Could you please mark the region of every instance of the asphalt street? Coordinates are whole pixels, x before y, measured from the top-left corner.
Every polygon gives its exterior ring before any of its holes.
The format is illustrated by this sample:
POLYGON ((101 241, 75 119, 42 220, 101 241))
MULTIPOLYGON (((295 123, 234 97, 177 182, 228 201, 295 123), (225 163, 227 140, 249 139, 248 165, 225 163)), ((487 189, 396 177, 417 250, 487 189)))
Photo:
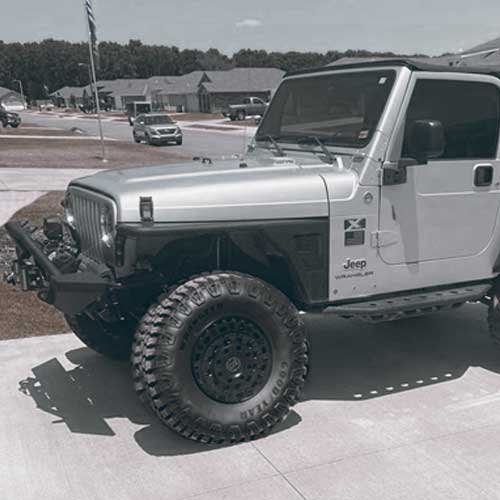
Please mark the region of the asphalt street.
MULTIPOLYGON (((175 148, 175 152, 191 157, 196 156, 206 156, 217 157, 236 154, 242 154, 245 150, 250 138, 243 127, 241 133, 213 130, 193 129, 184 127, 182 122, 178 122, 182 129, 184 138, 182 146, 167 146, 160 148, 167 154, 175 148)), ((91 118, 75 118, 69 117, 59 118, 58 116, 42 115, 29 112, 21 113, 24 122, 43 126, 69 129, 76 127, 93 137, 99 134, 97 119, 91 118)), ((103 132, 106 137, 121 140, 132 141, 132 129, 127 122, 113 121, 107 119, 103 120, 103 132)))
POLYGON ((137 500, 147 498, 171 500, 275 500, 288 499, 327 500, 496 499, 500 497, 500 353, 491 347, 486 328, 484 305, 468 305, 457 310, 422 318, 376 326, 330 317, 306 317, 311 338, 312 365, 302 402, 296 405, 286 421, 269 436, 255 442, 229 447, 204 446, 179 438, 161 425, 138 401, 132 389, 128 364, 109 361, 86 348, 71 334, 0 342, 0 499, 5 500, 137 500))

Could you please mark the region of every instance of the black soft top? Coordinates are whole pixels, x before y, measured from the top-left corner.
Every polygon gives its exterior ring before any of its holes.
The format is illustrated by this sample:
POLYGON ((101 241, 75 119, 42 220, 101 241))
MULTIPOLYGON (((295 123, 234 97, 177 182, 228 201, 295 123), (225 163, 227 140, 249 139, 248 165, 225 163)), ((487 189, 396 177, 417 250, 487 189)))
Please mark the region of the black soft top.
POLYGON ((437 63, 427 62, 431 59, 389 58, 375 58, 371 59, 362 59, 358 62, 349 61, 345 63, 340 62, 324 66, 310 68, 287 73, 285 77, 289 76, 302 75, 337 70, 377 67, 384 66, 403 66, 408 68, 413 71, 423 71, 461 73, 468 73, 488 75, 500 78, 500 69, 495 66, 450 66, 437 63))

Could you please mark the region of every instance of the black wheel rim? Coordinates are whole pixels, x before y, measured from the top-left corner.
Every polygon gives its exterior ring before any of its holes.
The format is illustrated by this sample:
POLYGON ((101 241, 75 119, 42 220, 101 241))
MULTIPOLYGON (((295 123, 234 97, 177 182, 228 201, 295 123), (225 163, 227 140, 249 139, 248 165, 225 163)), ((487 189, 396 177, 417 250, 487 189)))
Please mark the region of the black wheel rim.
POLYGON ((210 398, 221 403, 236 404, 250 399, 260 392, 265 385, 269 378, 272 366, 272 351, 270 343, 266 335, 254 322, 242 317, 228 317, 216 321, 201 333, 194 345, 191 359, 193 375, 199 388, 210 398))

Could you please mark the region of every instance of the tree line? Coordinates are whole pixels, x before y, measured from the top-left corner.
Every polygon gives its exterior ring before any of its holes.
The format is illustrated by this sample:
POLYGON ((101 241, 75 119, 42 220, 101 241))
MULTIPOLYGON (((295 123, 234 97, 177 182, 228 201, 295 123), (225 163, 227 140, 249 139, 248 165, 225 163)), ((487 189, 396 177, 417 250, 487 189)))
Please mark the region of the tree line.
MULTIPOLYGON (((176 46, 150 45, 143 44, 140 40, 130 40, 126 45, 108 41, 99 43, 99 62, 97 78, 101 80, 111 80, 119 78, 146 78, 156 75, 181 75, 196 70, 222 70, 237 67, 275 67, 287 71, 308 67, 324 65, 344 57, 395 56, 393 52, 373 52, 366 50, 328 51, 324 53, 310 52, 268 52, 264 50, 243 49, 235 53, 230 57, 213 48, 204 51, 193 49, 180 49, 176 46)), ((46 99, 47 94, 65 86, 83 86, 89 83, 88 60, 88 44, 48 39, 40 42, 6 43, 0 40, 0 86, 17 89, 14 79, 22 81, 26 96, 30 99, 46 99)))

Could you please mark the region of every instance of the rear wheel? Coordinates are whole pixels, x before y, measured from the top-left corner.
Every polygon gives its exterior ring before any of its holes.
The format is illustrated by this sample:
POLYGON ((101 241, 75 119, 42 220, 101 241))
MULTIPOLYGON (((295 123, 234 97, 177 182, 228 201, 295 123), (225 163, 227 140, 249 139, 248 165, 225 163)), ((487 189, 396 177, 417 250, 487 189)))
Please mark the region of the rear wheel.
POLYGON ((488 311, 488 324, 490 336, 492 340, 496 347, 500 349, 500 299, 497 295, 493 295, 488 311))
POLYGON ((107 357, 120 360, 127 359, 130 355, 135 325, 130 322, 105 323, 104 321, 95 320, 84 314, 73 316, 65 316, 66 321, 77 337, 86 345, 93 350, 107 357))
POLYGON ((245 120, 246 116, 246 114, 244 110, 239 110, 237 114, 238 120, 242 121, 245 120))
POLYGON ((307 369, 307 350, 304 326, 296 309, 283 294, 270 285, 256 278, 238 273, 224 272, 193 278, 163 296, 149 310, 137 328, 132 357, 136 390, 143 401, 147 401, 163 423, 182 436, 201 442, 237 442, 256 438, 266 434, 287 415, 291 406, 297 401, 304 382, 307 369))

